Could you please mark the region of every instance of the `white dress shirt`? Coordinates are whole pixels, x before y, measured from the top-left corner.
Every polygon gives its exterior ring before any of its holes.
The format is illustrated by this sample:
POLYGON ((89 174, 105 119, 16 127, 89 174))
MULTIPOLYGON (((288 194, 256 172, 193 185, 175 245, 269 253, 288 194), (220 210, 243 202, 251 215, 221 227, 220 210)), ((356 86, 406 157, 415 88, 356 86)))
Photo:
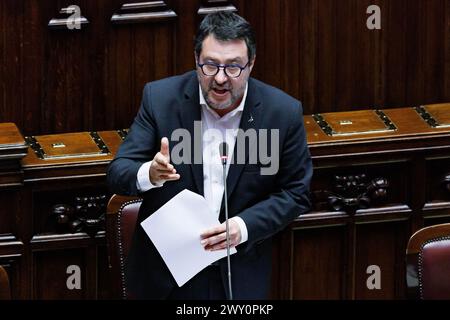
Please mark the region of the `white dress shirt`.
MULTIPOLYGON (((221 117, 211 108, 207 105, 199 85, 199 93, 201 109, 202 131, 202 151, 204 191, 204 197, 210 205, 211 211, 218 217, 219 217, 222 200, 224 192, 223 176, 223 168, 221 162, 219 151, 219 144, 225 141, 228 145, 228 160, 226 168, 226 174, 228 172, 236 140, 236 137, 243 111, 247 95, 248 85, 247 85, 241 102, 238 107, 225 115, 221 117)), ((150 181, 149 172, 151 161, 143 164, 140 168, 137 175, 137 186, 139 191, 144 192, 155 187, 161 187, 163 184, 153 185, 150 181)), ((231 219, 238 223, 241 233, 241 239, 240 243, 247 241, 248 237, 247 228, 244 221, 240 217, 236 216, 231 219)))

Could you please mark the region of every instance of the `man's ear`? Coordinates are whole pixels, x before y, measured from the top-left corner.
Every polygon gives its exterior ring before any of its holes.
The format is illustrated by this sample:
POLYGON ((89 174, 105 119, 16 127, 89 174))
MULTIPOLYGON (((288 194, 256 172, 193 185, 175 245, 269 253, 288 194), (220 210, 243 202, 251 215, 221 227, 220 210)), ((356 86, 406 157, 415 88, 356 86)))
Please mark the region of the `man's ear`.
POLYGON ((194 52, 195 64, 197 67, 198 63, 198 57, 195 51, 194 52))
POLYGON ((251 72, 255 63, 256 59, 256 54, 251 61, 249 65, 249 71, 251 72))

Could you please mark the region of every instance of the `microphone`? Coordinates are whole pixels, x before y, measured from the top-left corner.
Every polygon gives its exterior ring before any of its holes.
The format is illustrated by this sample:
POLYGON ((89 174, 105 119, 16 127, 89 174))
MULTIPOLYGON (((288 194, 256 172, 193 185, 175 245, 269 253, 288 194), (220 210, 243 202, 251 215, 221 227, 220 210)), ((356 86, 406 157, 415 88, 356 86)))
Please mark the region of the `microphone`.
POLYGON ((220 142, 219 149, 220 156, 222 163, 222 165, 226 165, 228 157, 228 144, 226 142, 222 142, 221 144, 220 142))
POLYGON ((233 297, 231 281, 231 276, 230 253, 230 238, 229 233, 228 210, 227 192, 226 171, 226 166, 228 158, 228 145, 226 142, 222 142, 219 146, 219 150, 220 156, 222 162, 223 170, 224 197, 225 214, 226 234, 227 261, 228 281, 229 299, 233 301, 233 297))

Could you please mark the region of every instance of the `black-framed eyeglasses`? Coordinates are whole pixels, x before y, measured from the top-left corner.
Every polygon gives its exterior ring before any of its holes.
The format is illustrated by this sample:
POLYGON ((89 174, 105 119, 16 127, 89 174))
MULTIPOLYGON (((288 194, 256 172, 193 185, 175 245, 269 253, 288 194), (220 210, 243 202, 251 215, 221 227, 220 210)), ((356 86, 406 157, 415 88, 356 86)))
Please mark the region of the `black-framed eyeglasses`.
POLYGON ((241 74, 244 69, 249 65, 248 61, 245 66, 241 67, 240 65, 234 64, 226 64, 224 65, 218 64, 211 62, 207 62, 202 64, 198 62, 198 65, 201 69, 204 75, 209 76, 216 76, 221 68, 223 69, 226 76, 232 78, 238 78, 241 74))

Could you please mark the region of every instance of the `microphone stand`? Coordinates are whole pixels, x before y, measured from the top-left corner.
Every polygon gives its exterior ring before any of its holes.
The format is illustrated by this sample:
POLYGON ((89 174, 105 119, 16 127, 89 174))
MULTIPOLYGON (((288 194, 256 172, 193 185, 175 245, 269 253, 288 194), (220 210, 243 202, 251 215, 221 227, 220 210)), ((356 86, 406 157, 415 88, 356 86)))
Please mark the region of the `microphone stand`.
POLYGON ((223 173, 224 195, 225 216, 226 232, 226 237, 227 259, 228 282, 229 300, 233 300, 233 296, 231 280, 231 274, 230 251, 230 240, 229 231, 228 210, 227 191, 226 170, 226 166, 228 155, 227 157, 228 146, 226 143, 222 143, 220 147, 222 164, 223 168, 223 173))

